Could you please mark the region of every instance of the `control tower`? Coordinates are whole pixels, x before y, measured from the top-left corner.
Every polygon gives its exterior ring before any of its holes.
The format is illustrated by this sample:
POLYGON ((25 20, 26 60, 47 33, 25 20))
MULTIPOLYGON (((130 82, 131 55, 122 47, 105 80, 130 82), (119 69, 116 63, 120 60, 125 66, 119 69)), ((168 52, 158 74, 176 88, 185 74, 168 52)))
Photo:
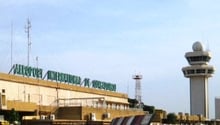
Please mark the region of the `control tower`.
POLYGON ((204 51, 204 49, 201 43, 197 41, 192 45, 193 52, 187 52, 185 55, 185 57, 190 65, 191 66, 183 67, 182 69, 184 76, 190 79, 190 109, 191 115, 196 115, 200 114, 207 118, 209 117, 208 95, 208 78, 211 77, 214 72, 214 70, 213 66, 208 65, 209 60, 210 62, 211 56, 210 52, 206 51, 204 51))
POLYGON ((141 97, 141 83, 142 75, 133 75, 133 79, 136 81, 135 86, 135 98, 138 102, 140 104, 142 102, 141 97))

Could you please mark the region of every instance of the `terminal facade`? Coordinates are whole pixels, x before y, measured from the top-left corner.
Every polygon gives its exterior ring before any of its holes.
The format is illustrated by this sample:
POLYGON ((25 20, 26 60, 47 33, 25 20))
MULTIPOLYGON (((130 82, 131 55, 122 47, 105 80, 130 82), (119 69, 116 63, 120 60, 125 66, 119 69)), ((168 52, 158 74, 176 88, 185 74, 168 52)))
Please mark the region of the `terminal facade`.
MULTIPOLYGON (((147 113, 139 109, 136 111, 129 108, 128 98, 127 94, 120 93, 116 92, 116 85, 111 83, 94 80, 90 81, 88 78, 83 80, 79 77, 73 75, 69 75, 64 73, 57 73, 57 79, 44 79, 42 73, 42 69, 30 67, 26 67, 22 65, 16 65, 12 69, 10 74, 0 73, 0 111, 3 115, 8 113, 12 109, 19 112, 20 116, 38 116, 39 120, 40 118, 44 119, 47 117, 52 116, 52 118, 60 119, 73 120, 96 120, 100 121, 105 120, 111 121, 114 117, 134 115, 142 115, 147 113), (73 83, 70 83, 65 80, 69 79, 71 82, 70 76, 71 76, 73 83), (80 84, 73 82, 80 81, 80 84)), ((50 74, 49 78, 56 78, 50 74)), ((53 75, 56 74, 53 70, 53 75)))

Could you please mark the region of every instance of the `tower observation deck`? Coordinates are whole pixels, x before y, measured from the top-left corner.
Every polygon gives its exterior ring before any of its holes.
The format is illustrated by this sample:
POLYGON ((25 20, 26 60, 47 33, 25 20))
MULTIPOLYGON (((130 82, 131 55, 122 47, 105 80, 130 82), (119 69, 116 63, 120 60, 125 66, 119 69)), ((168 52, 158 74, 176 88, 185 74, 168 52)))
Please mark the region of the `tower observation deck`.
POLYGON ((208 64, 211 58, 211 56, 210 52, 206 51, 203 50, 203 46, 200 42, 196 41, 192 46, 193 52, 188 52, 185 54, 185 58, 186 58, 190 66, 184 67, 182 69, 184 76, 190 79, 190 109, 191 115, 202 115, 207 118, 209 117, 209 113, 208 96, 208 78, 211 77, 214 72, 214 67, 208 64))

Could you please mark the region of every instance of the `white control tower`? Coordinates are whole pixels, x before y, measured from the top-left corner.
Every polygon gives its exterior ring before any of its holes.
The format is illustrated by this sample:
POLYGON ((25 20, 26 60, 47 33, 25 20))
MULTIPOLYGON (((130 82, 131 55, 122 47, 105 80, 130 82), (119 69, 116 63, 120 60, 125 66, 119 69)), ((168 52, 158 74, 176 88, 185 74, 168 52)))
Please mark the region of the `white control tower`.
POLYGON ((208 78, 211 77, 214 72, 214 70, 213 66, 208 65, 209 60, 210 62, 211 56, 210 52, 206 51, 203 50, 203 47, 201 43, 199 42, 195 42, 192 47, 193 51, 194 52, 187 52, 185 55, 185 57, 190 65, 191 66, 183 67, 182 69, 184 76, 190 79, 190 109, 191 115, 202 115, 207 118, 209 118, 209 114, 208 95, 208 78))

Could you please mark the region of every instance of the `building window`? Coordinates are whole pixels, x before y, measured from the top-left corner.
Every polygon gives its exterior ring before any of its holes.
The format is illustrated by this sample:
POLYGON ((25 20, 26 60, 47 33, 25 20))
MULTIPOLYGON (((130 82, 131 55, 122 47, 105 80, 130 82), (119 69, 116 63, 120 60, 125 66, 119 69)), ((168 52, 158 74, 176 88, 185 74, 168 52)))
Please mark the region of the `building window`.
POLYGON ((205 73, 205 69, 198 69, 197 68, 196 73, 205 73))
POLYGON ((187 70, 187 74, 195 74, 195 71, 193 70, 187 70))
POLYGON ((186 75, 186 73, 187 72, 183 71, 183 74, 186 75))
POLYGON ((202 61, 209 62, 210 59, 212 59, 208 56, 192 56, 194 57, 189 57, 187 58, 188 62, 190 62, 193 61, 191 62, 198 61, 202 61))
POLYGON ((214 70, 210 69, 208 69, 208 74, 213 74, 214 72, 214 70))

